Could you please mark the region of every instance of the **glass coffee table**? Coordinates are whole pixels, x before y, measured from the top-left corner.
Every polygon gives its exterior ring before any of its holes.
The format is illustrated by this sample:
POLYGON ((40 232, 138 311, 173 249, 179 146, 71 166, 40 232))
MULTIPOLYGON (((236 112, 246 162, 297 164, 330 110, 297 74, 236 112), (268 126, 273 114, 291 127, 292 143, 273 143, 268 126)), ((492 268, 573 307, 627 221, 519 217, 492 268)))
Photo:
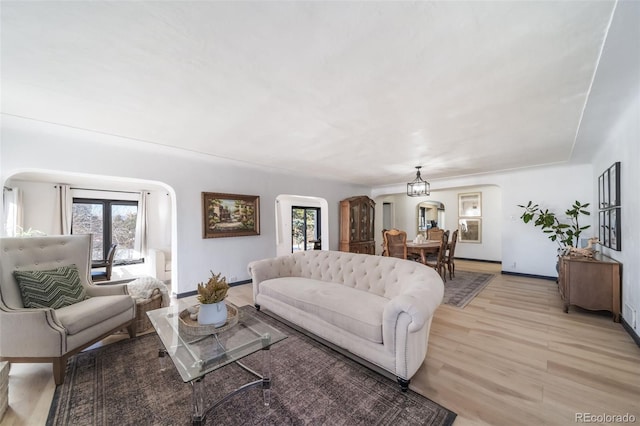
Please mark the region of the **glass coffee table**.
POLYGON ((182 332, 179 323, 179 315, 181 310, 177 305, 150 311, 146 313, 165 348, 160 349, 159 356, 169 355, 184 382, 192 384, 192 425, 201 425, 205 423, 207 415, 228 399, 245 390, 255 387, 262 387, 265 407, 270 404, 271 373, 270 368, 270 346, 288 337, 275 328, 265 323, 254 316, 243 313, 238 309, 238 322, 230 328, 221 326, 222 332, 201 336, 196 336, 182 332), (205 408, 203 380, 207 374, 231 363, 235 363, 256 376, 258 380, 242 385, 232 392, 205 408), (261 374, 242 364, 239 360, 260 350, 263 351, 263 362, 261 374))

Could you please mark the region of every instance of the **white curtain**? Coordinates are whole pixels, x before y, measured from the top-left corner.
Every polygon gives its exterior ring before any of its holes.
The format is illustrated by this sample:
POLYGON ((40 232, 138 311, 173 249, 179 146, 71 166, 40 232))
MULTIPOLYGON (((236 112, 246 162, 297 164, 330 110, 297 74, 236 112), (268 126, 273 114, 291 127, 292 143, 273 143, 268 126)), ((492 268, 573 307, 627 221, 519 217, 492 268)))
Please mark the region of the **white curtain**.
POLYGON ((147 205, 148 191, 141 191, 138 202, 138 210, 136 226, 136 231, 134 247, 135 252, 134 258, 142 258, 147 256, 147 205))
POLYGON ((57 228, 56 231, 61 235, 71 235, 72 216, 73 198, 70 185, 59 184, 55 187, 57 192, 56 197, 56 201, 57 205, 56 210, 56 224, 57 228))
POLYGON ((3 187, 3 217, 5 221, 4 224, 4 235, 10 237, 20 236, 22 232, 24 223, 23 222, 23 210, 22 191, 18 188, 11 188, 3 187))

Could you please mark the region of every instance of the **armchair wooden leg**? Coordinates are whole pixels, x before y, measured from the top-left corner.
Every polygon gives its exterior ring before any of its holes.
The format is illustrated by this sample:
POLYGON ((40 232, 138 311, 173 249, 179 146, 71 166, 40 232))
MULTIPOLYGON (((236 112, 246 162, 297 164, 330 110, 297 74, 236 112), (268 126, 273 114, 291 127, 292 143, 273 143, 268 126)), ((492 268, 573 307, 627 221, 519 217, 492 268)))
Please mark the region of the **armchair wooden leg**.
POLYGON ((63 385, 66 371, 67 361, 67 357, 62 357, 58 358, 53 361, 53 371, 54 381, 56 386, 63 385))
POLYGON ((135 323, 133 323, 128 326, 127 325, 127 330, 130 337, 131 338, 135 338, 137 333, 135 323))

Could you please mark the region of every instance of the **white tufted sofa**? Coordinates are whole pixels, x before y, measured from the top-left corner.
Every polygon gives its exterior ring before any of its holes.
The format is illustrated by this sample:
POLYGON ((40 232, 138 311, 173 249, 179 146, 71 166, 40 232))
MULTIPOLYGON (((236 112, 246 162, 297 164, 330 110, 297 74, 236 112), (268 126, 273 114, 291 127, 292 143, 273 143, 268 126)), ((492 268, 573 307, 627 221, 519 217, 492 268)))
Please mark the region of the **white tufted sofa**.
POLYGON ((254 302, 257 308, 271 311, 278 316, 371 364, 396 376, 403 390, 407 389, 410 379, 422 364, 427 353, 428 337, 433 314, 442 301, 444 288, 441 278, 433 269, 417 262, 388 257, 332 251, 318 251, 314 250, 252 262, 248 266, 253 282, 254 302))

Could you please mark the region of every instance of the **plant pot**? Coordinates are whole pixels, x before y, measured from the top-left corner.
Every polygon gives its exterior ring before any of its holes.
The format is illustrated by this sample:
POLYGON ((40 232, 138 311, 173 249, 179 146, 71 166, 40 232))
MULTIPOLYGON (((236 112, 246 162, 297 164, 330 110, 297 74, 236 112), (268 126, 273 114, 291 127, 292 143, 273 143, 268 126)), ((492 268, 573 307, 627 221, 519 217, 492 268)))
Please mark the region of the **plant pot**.
POLYGON ((199 309, 198 318, 198 323, 202 325, 213 325, 217 327, 224 325, 227 319, 227 308, 225 303, 222 301, 217 303, 207 304, 201 304, 199 309))

